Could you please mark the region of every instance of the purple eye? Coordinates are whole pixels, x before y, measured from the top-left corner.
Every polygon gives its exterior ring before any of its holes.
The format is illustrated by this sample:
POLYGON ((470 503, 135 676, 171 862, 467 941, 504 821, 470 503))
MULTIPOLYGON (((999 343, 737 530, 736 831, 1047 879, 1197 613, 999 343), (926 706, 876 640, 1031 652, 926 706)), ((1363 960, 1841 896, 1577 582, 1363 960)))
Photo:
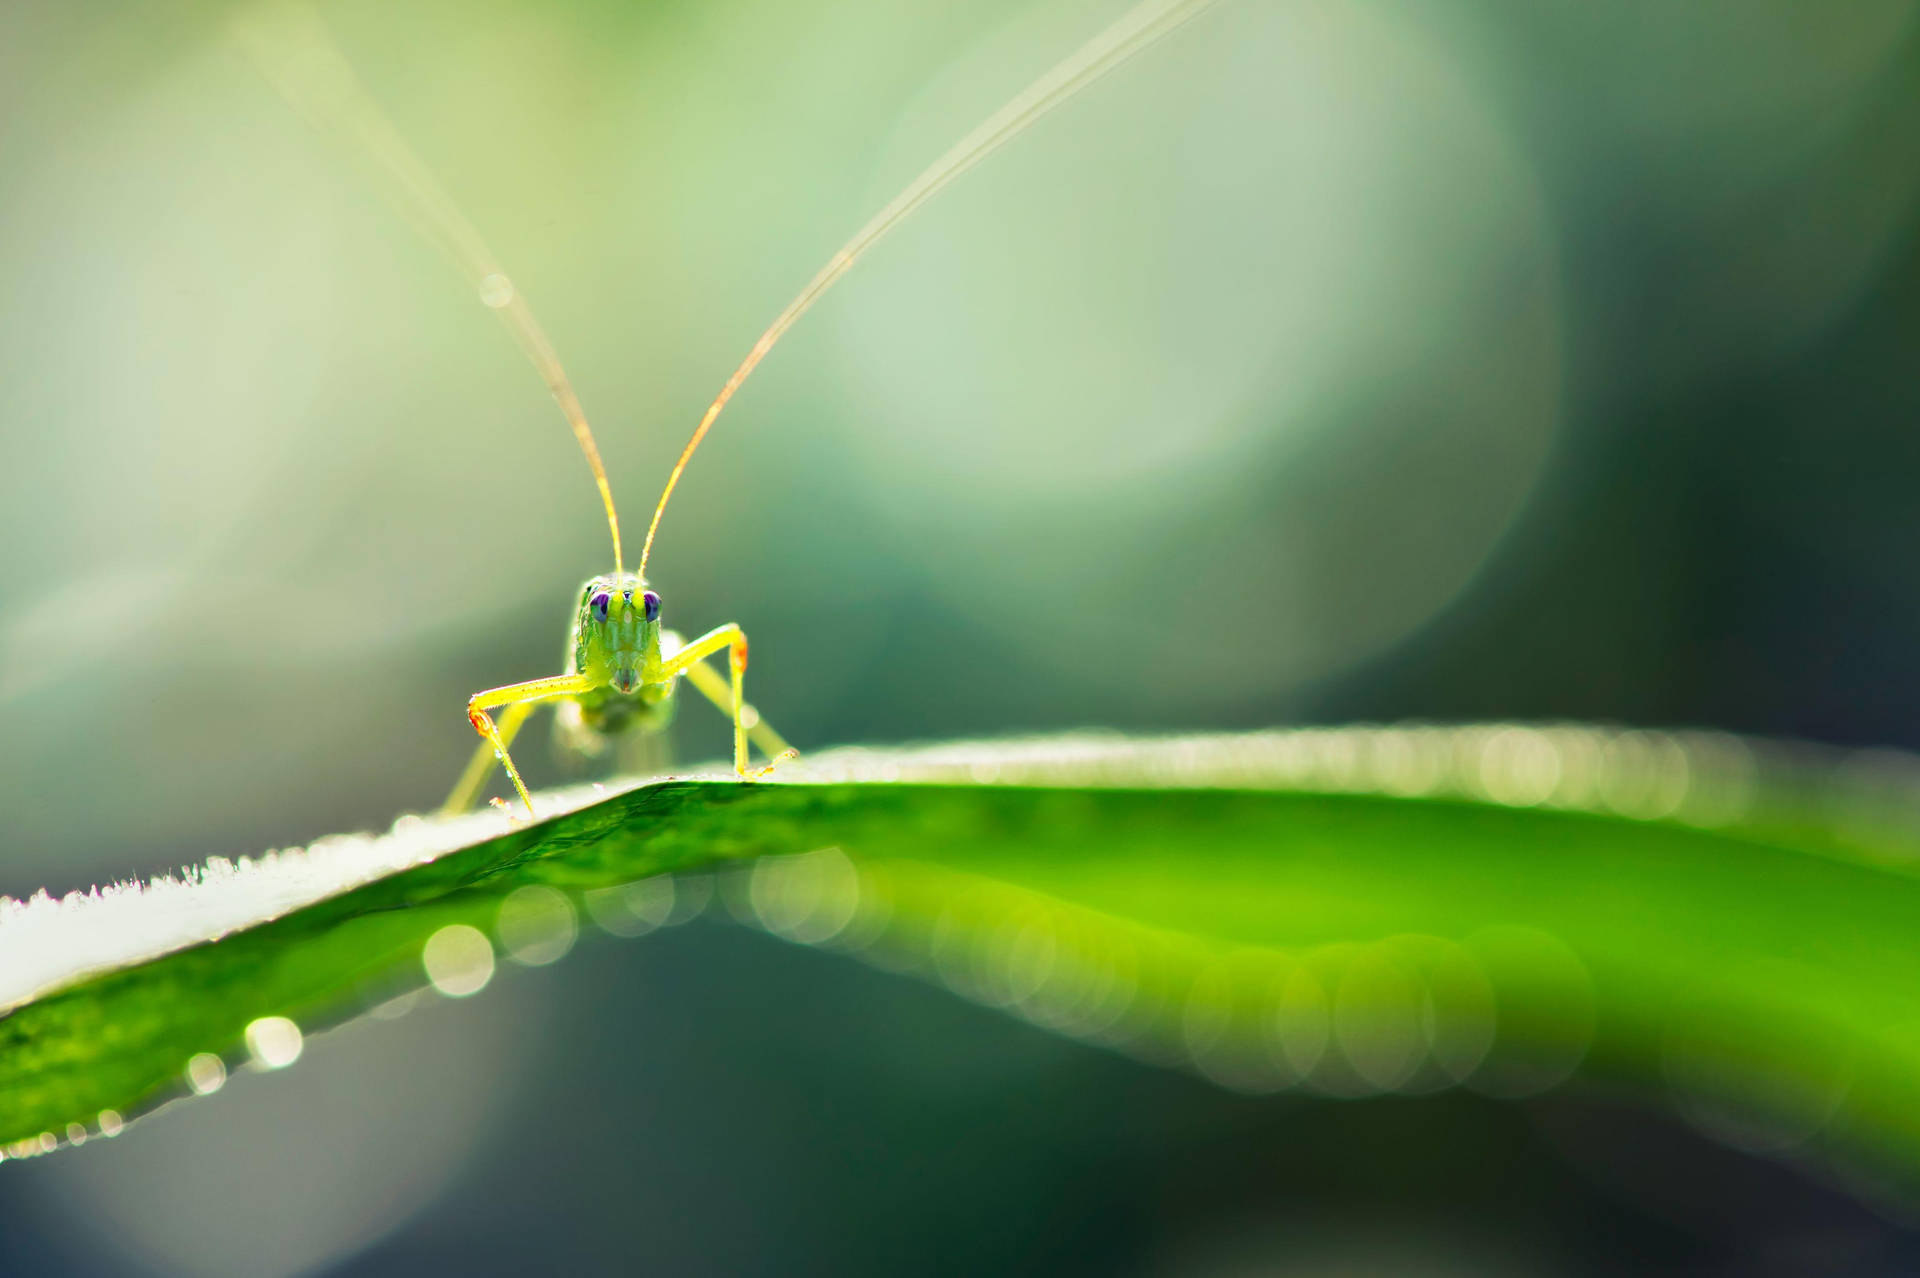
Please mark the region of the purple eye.
POLYGON ((595 593, 590 601, 590 609, 595 622, 604 623, 608 620, 610 597, 606 591, 595 593))
POLYGON ((660 607, 660 597, 654 592, 649 590, 644 592, 643 597, 645 617, 646 621, 653 622, 658 620, 660 607))

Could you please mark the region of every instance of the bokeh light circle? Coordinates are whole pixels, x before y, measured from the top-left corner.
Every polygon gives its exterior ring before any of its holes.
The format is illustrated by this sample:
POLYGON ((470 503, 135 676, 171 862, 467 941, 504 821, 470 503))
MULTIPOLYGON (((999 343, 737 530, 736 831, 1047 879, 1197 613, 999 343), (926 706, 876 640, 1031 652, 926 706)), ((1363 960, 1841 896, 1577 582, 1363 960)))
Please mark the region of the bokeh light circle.
MULTIPOLYGON (((1300 8, 1224 7, 1059 114, 958 185, 869 261, 837 310, 839 420, 870 492, 933 590, 1000 641, 1088 686, 1157 698, 1153 687, 1199 665, 1221 698, 1296 686, 1399 639, 1452 600, 1505 532, 1539 476, 1560 414, 1561 298, 1556 245, 1530 165, 1441 36, 1387 7, 1315 5, 1300 8)), ((893 153, 924 153, 998 67, 1023 65, 1062 37, 1058 13, 1024 17, 952 65, 898 126, 893 153)))

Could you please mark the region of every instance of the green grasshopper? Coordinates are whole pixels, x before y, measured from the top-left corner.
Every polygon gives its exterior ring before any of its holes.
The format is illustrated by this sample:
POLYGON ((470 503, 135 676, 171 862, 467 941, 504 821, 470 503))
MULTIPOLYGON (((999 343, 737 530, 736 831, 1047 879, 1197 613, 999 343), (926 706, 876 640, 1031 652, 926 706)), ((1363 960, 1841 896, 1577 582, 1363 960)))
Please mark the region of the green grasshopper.
POLYGON ((1213 0, 1145 0, 1007 102, 920 174, 837 251, 758 339, 706 410, 672 469, 649 524, 636 571, 626 571, 612 490, 586 415, 548 337, 483 240, 368 96, 313 14, 279 6, 255 12, 240 33, 269 80, 316 125, 361 146, 384 172, 397 202, 461 268, 485 305, 500 315, 555 397, 593 474, 611 535, 614 571, 588 579, 577 594, 562 673, 487 689, 470 697, 467 718, 483 740, 441 810, 455 814, 473 805, 498 762, 504 768, 531 819, 536 813, 508 748, 534 708, 554 703, 562 740, 591 751, 628 734, 662 731, 674 714, 676 682, 684 677, 733 722, 734 768, 741 780, 753 781, 796 753, 743 698, 749 644, 741 626, 728 622, 688 642, 663 627, 661 598, 645 577, 660 520, 691 458, 731 398, 789 328, 871 248, 937 192, 1061 103, 1208 7, 1213 0), (730 679, 706 663, 725 650, 730 679), (749 740, 770 760, 758 768, 750 765, 749 740))

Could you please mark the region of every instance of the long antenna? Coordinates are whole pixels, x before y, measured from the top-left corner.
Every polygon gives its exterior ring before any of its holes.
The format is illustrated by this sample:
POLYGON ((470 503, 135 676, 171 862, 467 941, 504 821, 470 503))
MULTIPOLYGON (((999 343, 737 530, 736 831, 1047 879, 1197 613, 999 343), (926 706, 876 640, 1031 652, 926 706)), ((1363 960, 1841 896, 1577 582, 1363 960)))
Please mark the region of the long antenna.
POLYGON ((301 4, 272 2, 245 13, 236 24, 236 35, 268 80, 317 129, 358 143, 377 163, 398 206, 428 238, 438 245, 466 277, 484 304, 498 313, 553 395, 589 465, 606 512, 617 573, 623 570, 619 522, 605 469, 583 409, 552 344, 512 281, 501 269, 488 246, 365 91, 316 14, 301 4))
POLYGON ((1145 0, 1042 76, 958 142, 892 200, 836 252, 756 342, 707 409, 674 466, 654 512, 641 550, 639 573, 643 578, 662 515, 689 461, 730 399, 783 335, 869 249, 942 188, 995 151, 1055 107, 1210 6, 1215 0, 1145 0))

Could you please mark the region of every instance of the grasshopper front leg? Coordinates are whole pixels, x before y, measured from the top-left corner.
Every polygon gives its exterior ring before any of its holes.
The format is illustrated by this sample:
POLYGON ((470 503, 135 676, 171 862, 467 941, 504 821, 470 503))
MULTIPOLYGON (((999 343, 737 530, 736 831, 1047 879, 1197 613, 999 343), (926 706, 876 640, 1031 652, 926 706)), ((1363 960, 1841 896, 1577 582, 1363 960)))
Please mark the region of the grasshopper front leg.
MULTIPOLYGON (((512 734, 497 726, 488 711, 501 706, 511 707, 502 718, 515 732, 536 703, 557 698, 582 695, 593 690, 594 681, 581 674, 569 674, 523 682, 476 693, 468 703, 468 719, 475 729, 488 743, 508 774, 527 810, 529 821, 535 817, 530 795, 508 752, 507 742, 512 734)), ((449 800, 449 807, 455 798, 471 799, 471 794, 463 794, 468 778, 464 777, 449 800)), ((470 763, 469 775, 475 770, 470 763)))
POLYGON ((756 780, 797 753, 768 728, 764 729, 780 751, 763 768, 749 768, 747 707, 743 695, 744 674, 748 658, 748 644, 743 630, 736 623, 728 623, 690 642, 662 662, 658 676, 663 682, 682 675, 732 718, 734 733, 734 763, 736 774, 743 780, 756 780), (703 664, 704 658, 724 647, 729 651, 730 686, 722 691, 717 675, 703 664))

